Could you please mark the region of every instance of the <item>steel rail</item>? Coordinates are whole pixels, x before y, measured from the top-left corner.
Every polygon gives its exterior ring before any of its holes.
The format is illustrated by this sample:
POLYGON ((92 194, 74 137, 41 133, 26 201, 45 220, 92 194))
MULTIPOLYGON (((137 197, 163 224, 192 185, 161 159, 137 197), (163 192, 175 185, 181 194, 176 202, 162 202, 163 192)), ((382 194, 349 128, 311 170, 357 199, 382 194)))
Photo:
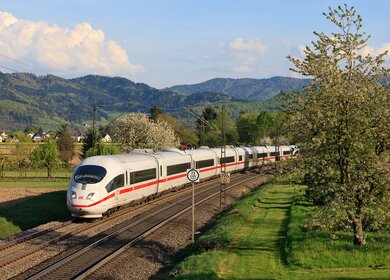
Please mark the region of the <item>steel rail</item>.
MULTIPOLYGON (((2 267, 13 262, 28 256, 50 245, 52 245, 64 240, 70 237, 72 237, 82 232, 119 218, 141 208, 142 208, 147 206, 151 204, 145 203, 146 204, 141 204, 136 207, 126 207, 120 211, 118 211, 110 216, 86 226, 69 232, 65 232, 59 235, 34 245, 28 248, 27 249, 23 248, 9 255, 3 256, 0 260, 0 267, 2 267)), ((1 246, 0 250, 6 250, 24 242, 31 240, 37 237, 40 237, 45 234, 49 234, 57 230, 65 227, 71 224, 74 220, 67 221, 58 226, 38 232, 33 233, 29 235, 16 240, 11 241, 1 246)), ((182 194, 190 190, 186 188, 182 188, 179 192, 165 194, 154 199, 153 202, 158 202, 158 201, 182 194)), ((212 181, 204 181, 200 187, 205 188, 214 183, 212 181)))
MULTIPOLYGON (((185 206, 191 198, 187 197, 168 205, 136 221, 131 223, 93 243, 74 253, 40 271, 33 275, 27 279, 34 279, 43 278, 52 279, 60 277, 65 277, 69 278, 69 275, 64 273, 74 273, 74 278, 85 271, 94 266, 119 249, 123 247, 124 249, 138 241, 143 238, 143 235, 149 234, 164 225, 172 219, 174 219, 173 215, 180 215, 191 209, 191 206, 185 206), (98 252, 104 256, 99 257, 100 259, 91 264, 79 263, 83 261, 81 256, 92 250, 98 252), (53 275, 51 278, 48 274, 56 270, 59 273, 63 273, 60 275, 53 275), (175 213, 168 213, 159 218, 164 220, 162 221, 157 220, 159 215, 174 210, 175 213), (78 268, 76 269, 70 264, 71 261, 76 262, 74 265, 78 268), (81 265, 86 265, 85 269, 78 267, 81 265), (114 240, 118 240, 114 243, 108 244, 114 240), (119 248, 113 248, 111 247, 119 246, 119 248), (125 236, 127 235, 134 235, 136 236, 125 236), (141 229, 136 228, 138 225, 141 229), (142 228, 146 226, 146 230, 142 228), (109 250, 114 252, 106 252, 109 250), (78 269, 80 271, 73 271, 78 269), (137 230, 142 232, 136 232, 137 230), (122 244, 117 243, 122 242, 122 244)), ((199 198, 202 194, 207 196, 202 200, 207 200, 217 195, 218 195, 219 186, 215 186, 212 188, 204 190, 197 194, 199 198), (207 194, 212 191, 212 194, 207 194)), ((229 187, 229 189, 255 178, 252 176, 245 180, 240 180, 229 187)), ((88 261, 92 261, 88 256, 84 256, 88 261)), ((197 204, 201 203, 199 200, 197 204)))

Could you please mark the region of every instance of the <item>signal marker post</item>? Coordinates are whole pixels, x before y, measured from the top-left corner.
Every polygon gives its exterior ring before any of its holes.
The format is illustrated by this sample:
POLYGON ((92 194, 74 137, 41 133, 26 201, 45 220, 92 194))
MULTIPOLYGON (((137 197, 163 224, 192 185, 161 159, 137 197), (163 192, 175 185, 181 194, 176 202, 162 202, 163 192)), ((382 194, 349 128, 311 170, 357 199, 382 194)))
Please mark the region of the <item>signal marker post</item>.
POLYGON ((194 242, 195 238, 195 201, 194 197, 195 195, 194 190, 195 186, 195 182, 199 182, 199 179, 200 175, 199 170, 193 168, 191 169, 187 169, 187 180, 191 182, 192 182, 192 242, 194 242))

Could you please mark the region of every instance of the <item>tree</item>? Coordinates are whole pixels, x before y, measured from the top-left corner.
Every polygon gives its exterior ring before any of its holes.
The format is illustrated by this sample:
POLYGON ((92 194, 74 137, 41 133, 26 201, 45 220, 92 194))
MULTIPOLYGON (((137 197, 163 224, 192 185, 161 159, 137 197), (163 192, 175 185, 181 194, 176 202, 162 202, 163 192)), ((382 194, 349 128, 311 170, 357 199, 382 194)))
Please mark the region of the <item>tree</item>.
MULTIPOLYGON (((390 108, 388 85, 389 69, 383 67, 385 52, 375 57, 363 54, 369 38, 365 33, 361 33, 362 19, 353 8, 345 5, 336 9, 330 9, 325 15, 339 30, 330 35, 314 32, 318 39, 313 44, 313 48, 306 47, 304 60, 288 57, 295 67, 294 71, 314 78, 302 94, 297 96, 291 106, 291 125, 294 129, 295 136, 299 141, 300 151, 304 157, 308 187, 307 195, 326 213, 338 213, 339 221, 333 219, 333 224, 342 222, 349 225, 354 235, 354 244, 361 245, 365 244, 365 229, 381 220, 387 221, 374 212, 382 206, 389 205, 388 196, 390 180, 390 157, 389 152, 390 130, 389 126, 390 108)), ((384 215, 389 223, 389 210, 384 215)))
POLYGON ((155 105, 155 106, 152 107, 150 111, 150 119, 154 121, 155 123, 158 120, 161 115, 165 115, 164 114, 163 110, 159 108, 159 107, 155 105))
POLYGON ((17 131, 13 133, 13 135, 17 140, 18 138, 19 142, 27 143, 32 142, 32 140, 30 136, 20 131, 17 131))
POLYGON ((121 152, 121 151, 117 146, 109 144, 105 144, 101 142, 99 142, 98 144, 97 142, 95 149, 91 148, 90 149, 86 151, 85 158, 88 157, 98 155, 107 155, 120 154, 121 152))
POLYGON ((240 114, 236 122, 237 132, 239 136, 239 139, 241 143, 249 145, 255 145, 259 144, 260 132, 260 130, 257 122, 258 116, 258 114, 240 114))
POLYGON ((288 145, 290 142, 288 138, 288 136, 289 136, 287 131, 289 123, 288 119, 288 115, 284 112, 282 111, 278 111, 272 118, 272 123, 268 128, 268 134, 269 136, 272 140, 272 144, 275 145, 288 145))
POLYGON ((98 154, 97 153, 96 144, 100 142, 101 136, 101 135, 99 132, 99 131, 92 129, 88 129, 85 139, 83 141, 82 151, 81 158, 83 159, 89 156, 93 156, 98 154))
POLYGON ((49 138, 48 141, 43 144, 39 145, 38 146, 38 147, 31 152, 29 156, 32 164, 38 167, 43 167, 47 169, 47 177, 50 178, 52 177, 52 170, 60 164, 59 154, 56 142, 54 139, 49 138))
POLYGON ((273 119, 270 113, 266 111, 262 111, 258 116, 256 121, 259 131, 259 138, 262 139, 270 135, 273 128, 274 122, 273 124, 273 119))
POLYGON ((15 152, 14 157, 15 155, 14 162, 14 168, 18 171, 21 178, 24 174, 24 177, 26 177, 26 171, 29 166, 30 166, 31 162, 29 161, 28 154, 28 146, 18 143, 15 146, 15 152))
POLYGON ((196 120, 196 129, 200 143, 199 142, 200 146, 205 145, 206 141, 205 139, 205 135, 209 132, 211 128, 205 124, 204 120, 205 121, 209 122, 216 119, 217 118, 217 114, 214 108, 210 106, 206 106, 201 115, 201 117, 196 120))
POLYGON ((176 124, 174 128, 175 132, 179 135, 181 144, 191 145, 193 147, 197 146, 198 142, 199 144, 199 139, 197 135, 193 129, 188 127, 188 126, 181 122, 176 122, 176 124))
POLYGON ((72 159, 74 155, 74 143, 72 138, 71 133, 67 124, 62 124, 60 129, 58 132, 58 138, 57 143, 60 156, 60 158, 64 167, 68 167, 69 163, 72 159))
POLYGON ((158 119, 156 122, 151 121, 146 114, 140 113, 131 113, 129 114, 123 115, 113 122, 114 141, 120 144, 121 148, 125 151, 130 151, 134 149, 153 149, 157 150, 166 147, 176 147, 180 144, 172 128, 166 121, 158 119))
POLYGON ((226 144, 231 145, 235 145, 238 141, 239 138, 234 122, 226 111, 217 115, 215 119, 209 121, 209 122, 213 128, 209 128, 207 133, 205 135, 204 140, 204 144, 211 147, 217 147, 223 145, 223 141, 222 136, 225 131, 226 135, 226 144))

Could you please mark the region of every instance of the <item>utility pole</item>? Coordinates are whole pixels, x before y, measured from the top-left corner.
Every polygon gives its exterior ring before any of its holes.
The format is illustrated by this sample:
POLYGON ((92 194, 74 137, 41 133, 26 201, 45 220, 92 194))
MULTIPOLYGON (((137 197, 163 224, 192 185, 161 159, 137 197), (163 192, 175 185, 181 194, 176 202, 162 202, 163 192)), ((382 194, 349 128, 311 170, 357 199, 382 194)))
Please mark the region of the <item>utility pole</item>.
POLYGON ((225 107, 226 106, 222 105, 221 110, 221 117, 222 135, 221 156, 221 171, 220 192, 220 209, 222 209, 224 203, 226 206, 226 187, 225 189, 226 180, 225 182, 226 176, 226 160, 227 162, 226 153, 226 135, 225 114, 225 107))
POLYGON ((200 117, 201 125, 200 130, 201 128, 200 135, 200 146, 203 146, 204 144, 205 128, 204 122, 202 117, 201 119, 200 117))
POLYGON ((93 155, 96 155, 96 135, 95 126, 96 116, 97 106, 95 101, 93 104, 93 114, 92 131, 92 143, 93 155))

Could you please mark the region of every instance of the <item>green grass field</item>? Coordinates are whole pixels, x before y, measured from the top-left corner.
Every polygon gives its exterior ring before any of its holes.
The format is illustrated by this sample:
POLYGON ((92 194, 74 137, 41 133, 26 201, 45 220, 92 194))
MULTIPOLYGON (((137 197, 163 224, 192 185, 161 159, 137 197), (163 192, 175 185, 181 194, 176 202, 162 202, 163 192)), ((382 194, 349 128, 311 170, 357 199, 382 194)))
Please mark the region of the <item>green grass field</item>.
POLYGON ((52 179, 42 178, 24 178, 20 179, 6 178, 1 178, 0 181, 0 189, 3 188, 56 188, 63 189, 67 188, 69 183, 69 179, 65 178, 56 178, 52 179))
POLYGON ((50 192, 34 197, 28 199, 19 203, 10 206, 5 208, 0 208, 0 240, 8 236, 39 225, 45 223, 56 220, 62 220, 71 216, 66 206, 66 193, 65 189, 60 191, 50 192))
POLYGON ((19 187, 28 188, 67 188, 73 171, 73 169, 66 169, 62 168, 53 171, 51 179, 47 178, 47 171, 44 169, 28 169, 25 173, 21 174, 15 171, 4 171, 4 178, 0 178, 0 188, 21 188, 19 187))
POLYGON ((352 245, 352 233, 336 233, 337 238, 331 238, 332 234, 328 232, 303 232, 301 226, 302 221, 311 210, 313 206, 301 199, 301 195, 304 187, 292 185, 287 182, 277 181, 250 195, 238 203, 227 212, 216 222, 215 226, 197 241, 195 250, 167 274, 157 275, 156 278, 195 279, 336 279, 344 280, 361 279, 390 279, 390 232, 368 233, 367 246, 357 248, 352 245))

